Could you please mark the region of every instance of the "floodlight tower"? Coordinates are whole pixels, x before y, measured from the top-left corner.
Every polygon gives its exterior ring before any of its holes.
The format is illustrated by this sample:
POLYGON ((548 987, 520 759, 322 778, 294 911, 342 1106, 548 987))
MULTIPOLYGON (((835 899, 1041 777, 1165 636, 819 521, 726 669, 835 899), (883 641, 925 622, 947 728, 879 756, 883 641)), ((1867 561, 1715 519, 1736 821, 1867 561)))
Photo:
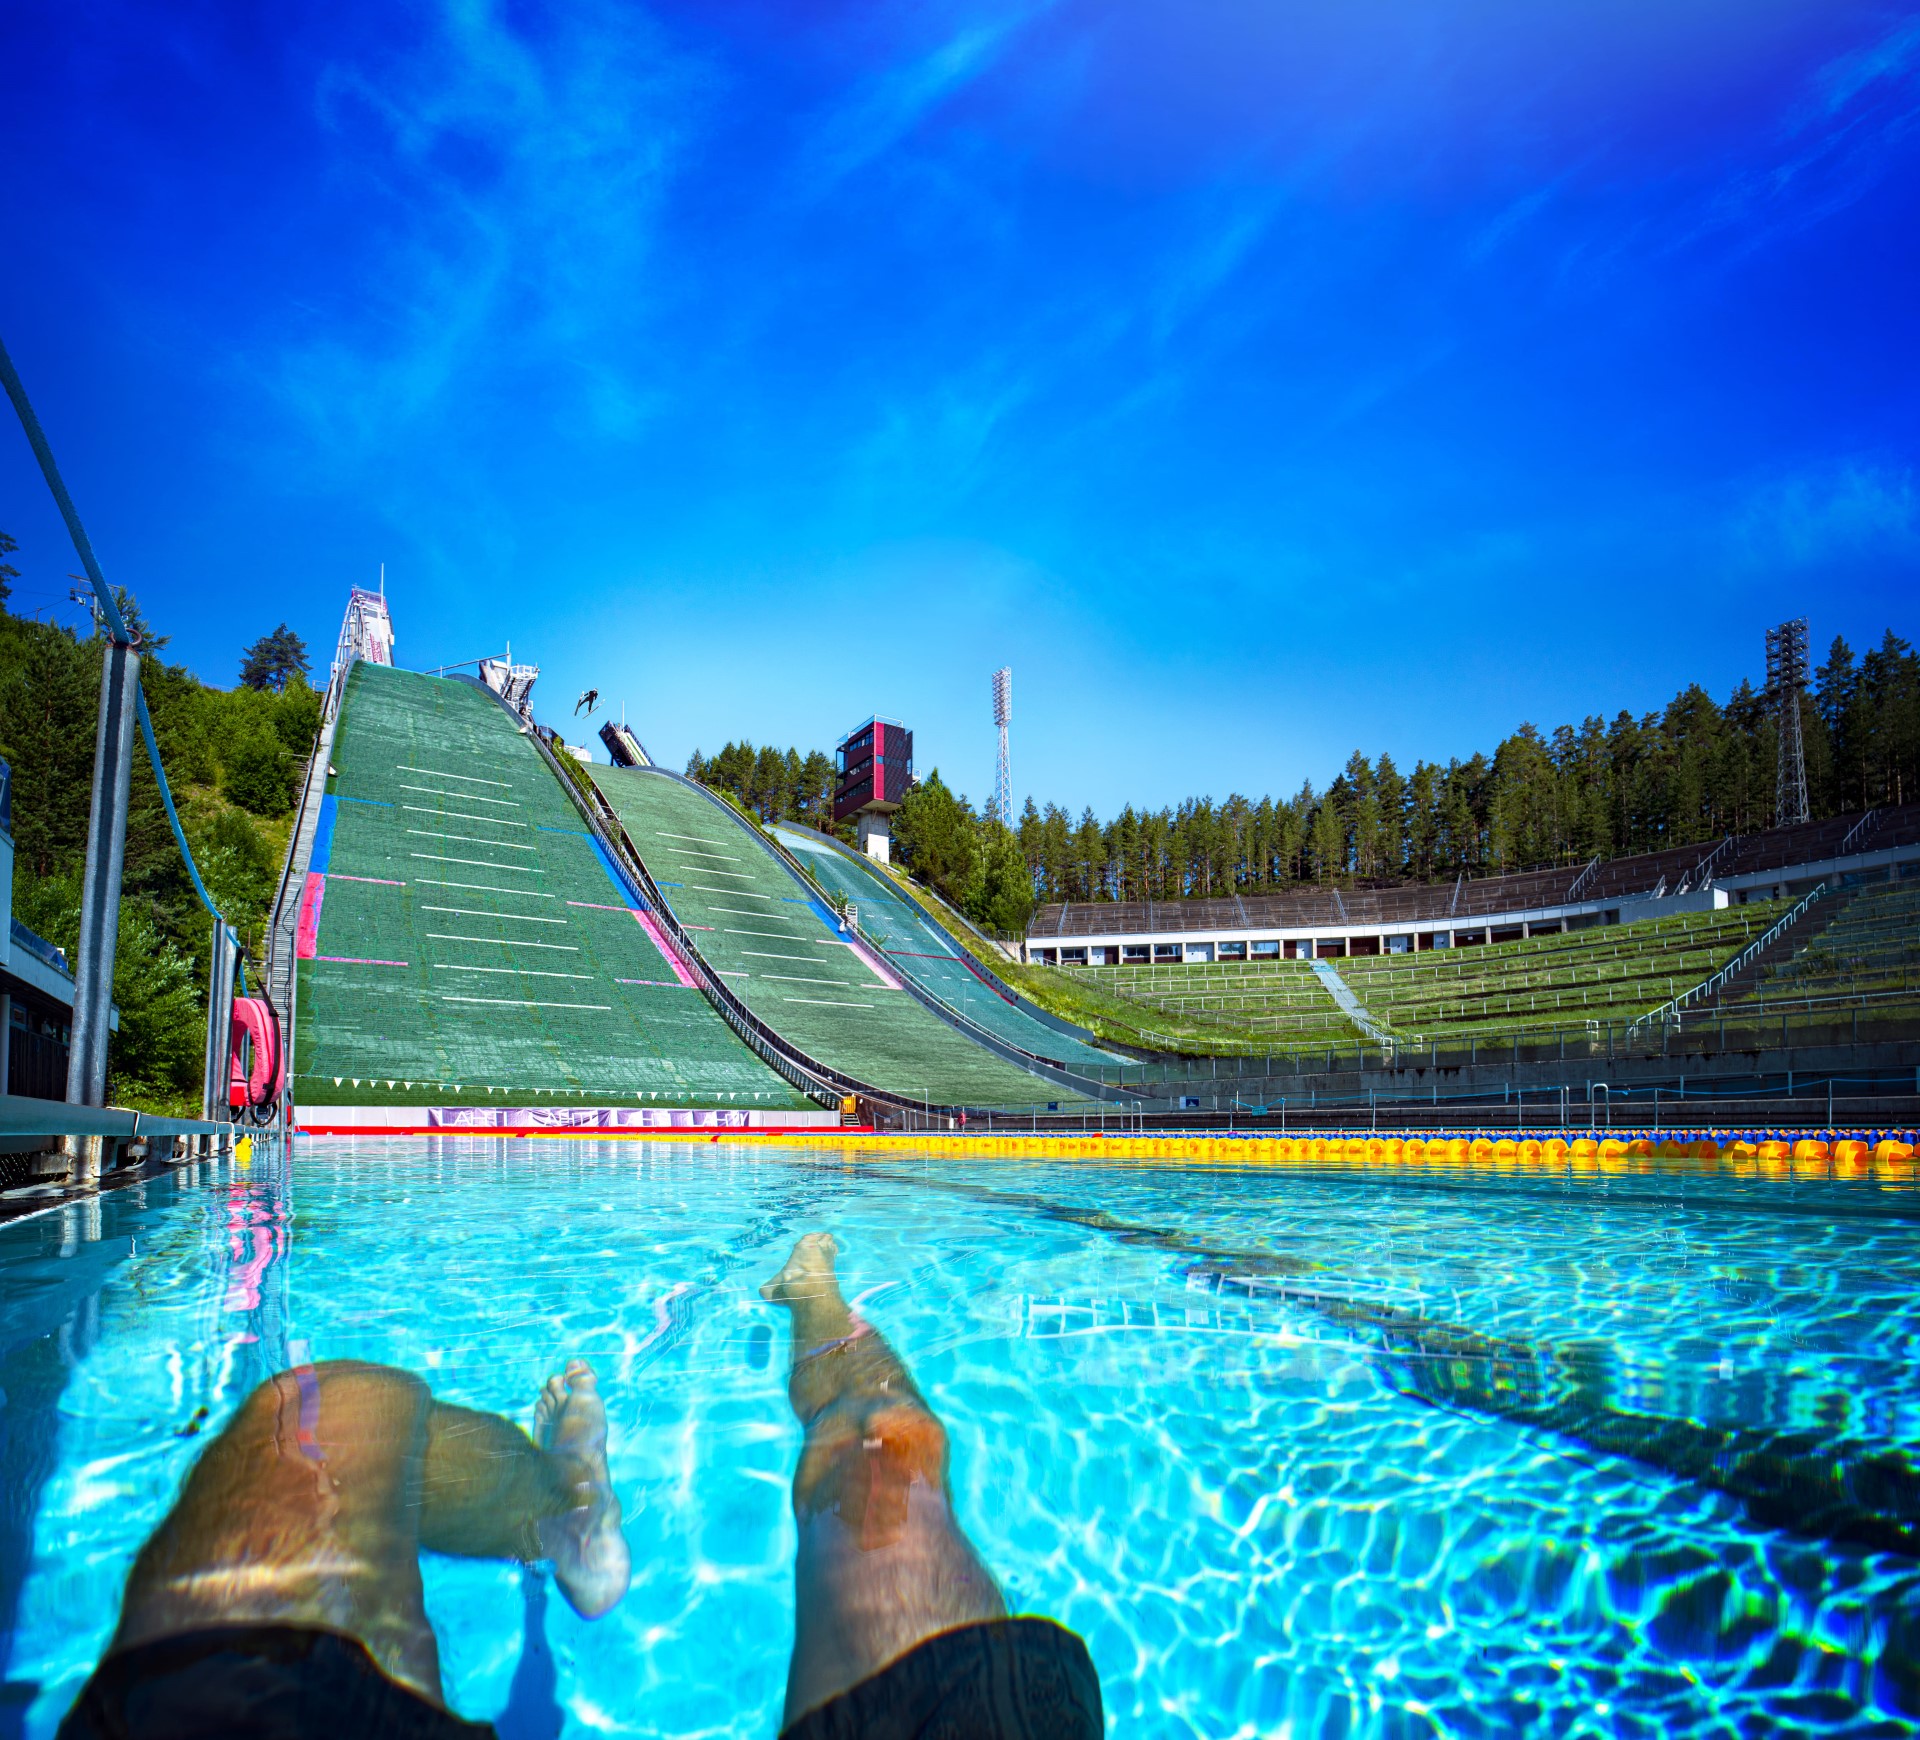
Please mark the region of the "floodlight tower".
POLYGON ((1810 817, 1802 728, 1802 699, 1808 683, 1808 622, 1796 618, 1766 631, 1767 697, 1777 724, 1777 752, 1775 826, 1805 823, 1810 817))
POLYGON ((1003 826, 1011 829, 1014 824, 1011 801, 1009 726, 1011 714, 1011 667, 1002 667, 994 672, 992 678, 993 715, 998 735, 998 746, 994 806, 997 818, 1003 826))

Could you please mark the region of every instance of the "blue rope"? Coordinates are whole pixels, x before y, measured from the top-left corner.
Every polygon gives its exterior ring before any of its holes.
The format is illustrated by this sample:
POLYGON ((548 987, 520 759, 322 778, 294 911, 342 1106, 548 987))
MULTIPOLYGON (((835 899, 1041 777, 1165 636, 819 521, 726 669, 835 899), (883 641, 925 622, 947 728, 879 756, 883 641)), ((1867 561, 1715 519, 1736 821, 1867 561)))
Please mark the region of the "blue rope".
MULTIPOLYGON (((136 691, 138 721, 156 779, 163 806, 195 892, 204 908, 218 921, 225 923, 203 882, 180 822, 154 734, 146 698, 143 689, 136 691)), ((244 955, 235 962, 241 992, 246 990, 244 955)))
MULTIPOLYGON (((135 645, 117 602, 104 579, 83 526, 61 476, 47 440, 5 346, 0 341, 0 377, 93 588, 111 639, 121 646, 135 645)), ((226 923, 205 887, 180 822, 153 731, 144 689, 136 689, 137 717, 168 819, 197 897, 213 919, 226 923)), ((239 965, 239 983, 245 989, 244 964, 239 965)))
POLYGON ((0 342, 0 379, 15 410, 95 592, 113 639, 122 646, 133 642, 117 604, 100 571, 89 540, 58 469, 45 436, 3 342, 0 342))

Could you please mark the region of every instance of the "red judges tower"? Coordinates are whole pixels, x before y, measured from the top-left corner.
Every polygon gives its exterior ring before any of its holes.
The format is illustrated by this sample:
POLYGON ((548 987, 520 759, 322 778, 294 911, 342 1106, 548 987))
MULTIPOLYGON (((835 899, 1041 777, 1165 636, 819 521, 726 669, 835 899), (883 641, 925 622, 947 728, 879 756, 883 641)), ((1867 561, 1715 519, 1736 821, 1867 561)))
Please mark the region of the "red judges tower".
POLYGON ((857 817, 858 838, 864 852, 882 862, 890 861, 889 816, 900 807, 912 782, 912 733, 900 722, 874 717, 844 737, 837 751, 838 776, 833 811, 835 823, 857 817))

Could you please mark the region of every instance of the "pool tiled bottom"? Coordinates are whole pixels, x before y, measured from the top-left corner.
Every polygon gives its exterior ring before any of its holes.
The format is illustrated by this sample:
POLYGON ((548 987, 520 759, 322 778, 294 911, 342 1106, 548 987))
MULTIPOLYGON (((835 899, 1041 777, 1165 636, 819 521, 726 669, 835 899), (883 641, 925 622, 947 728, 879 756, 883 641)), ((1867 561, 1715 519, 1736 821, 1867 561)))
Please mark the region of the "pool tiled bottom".
POLYGON ((299 1142, 0 1228, 0 1386, 6 1390, 0 1610, 11 1617, 1 1720, 48 1737, 109 1635, 123 1575, 210 1434, 269 1371, 306 1359, 367 1358, 417 1371, 443 1399, 528 1420, 539 1381, 573 1353, 599 1368, 636 1576, 627 1601, 599 1623, 580 1622, 534 1570, 429 1558, 426 1587, 452 1707, 515 1735, 774 1735, 793 1630, 791 1475, 800 1440, 784 1391, 785 1322, 756 1292, 802 1232, 834 1233, 846 1292, 898 1351, 951 1435, 958 1513, 1016 1609, 1049 1614, 1085 1636, 1101 1674, 1111 1731, 1139 1736, 1882 1733, 1920 1721, 1919 1253, 1911 1220, 1865 1182, 1750 1195, 1721 1182, 1590 1184, 956 1160, 895 1155, 858 1162, 774 1148, 512 1143, 452 1137, 299 1142))

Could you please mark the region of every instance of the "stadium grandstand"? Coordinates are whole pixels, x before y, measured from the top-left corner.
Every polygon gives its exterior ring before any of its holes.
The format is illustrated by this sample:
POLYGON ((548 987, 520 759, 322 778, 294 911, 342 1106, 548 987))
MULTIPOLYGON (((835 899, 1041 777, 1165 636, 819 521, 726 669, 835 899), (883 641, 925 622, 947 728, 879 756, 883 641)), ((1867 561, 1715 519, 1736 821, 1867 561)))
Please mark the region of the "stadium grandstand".
POLYGON ((484 688, 466 679, 422 676, 363 659, 347 675, 325 786, 300 887, 295 949, 297 1022, 292 1091, 304 1124, 322 1127, 473 1125, 489 1110, 495 1123, 542 1122, 560 1108, 659 1113, 728 1111, 743 1123, 819 1122, 819 1109, 745 1047, 704 998, 508 711, 484 688))
POLYGON ((1025 937, 1024 959, 1047 966, 1197 964, 1392 955, 1484 945, 1795 897, 1822 883, 1920 872, 1920 804, 1909 804, 1615 860, 1429 885, 1347 889, 1332 883, 1285 893, 1176 901, 1051 903, 1038 909, 1025 937))
POLYGON ((921 1002, 879 953, 851 930, 755 824, 702 787, 663 770, 595 767, 588 771, 624 833, 624 842, 711 970, 753 1015, 800 1054, 883 1096, 933 1107, 1046 1110, 1088 1103, 1088 1096, 1057 1070, 1051 1074, 979 1026, 963 1030, 956 1015, 921 1002))

